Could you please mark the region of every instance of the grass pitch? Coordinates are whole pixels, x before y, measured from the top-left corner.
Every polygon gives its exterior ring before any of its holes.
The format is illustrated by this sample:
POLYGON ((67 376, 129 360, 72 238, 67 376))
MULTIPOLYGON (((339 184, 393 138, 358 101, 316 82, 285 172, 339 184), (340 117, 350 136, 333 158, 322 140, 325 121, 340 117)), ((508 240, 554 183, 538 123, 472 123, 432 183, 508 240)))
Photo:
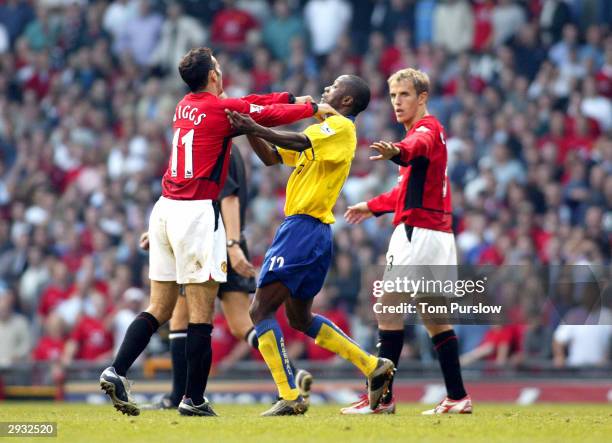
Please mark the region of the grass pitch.
MULTIPOLYGON (((120 443, 139 442, 271 442, 275 443, 326 442, 336 443, 430 441, 543 442, 547 441, 564 442, 607 442, 612 434, 612 407, 606 404, 590 405, 581 404, 517 406, 513 405, 475 404, 475 414, 462 416, 421 416, 422 404, 399 404, 396 416, 341 416, 336 405, 313 406, 305 416, 263 418, 258 416, 268 405, 216 405, 215 409, 220 418, 180 417, 176 411, 143 411, 139 417, 125 417, 108 405, 102 406, 56 403, 0 403, 0 421, 56 421, 58 427, 58 441, 95 443, 100 442, 120 443)), ((10 441, 32 441, 40 443, 40 439, 18 437, 10 441)))

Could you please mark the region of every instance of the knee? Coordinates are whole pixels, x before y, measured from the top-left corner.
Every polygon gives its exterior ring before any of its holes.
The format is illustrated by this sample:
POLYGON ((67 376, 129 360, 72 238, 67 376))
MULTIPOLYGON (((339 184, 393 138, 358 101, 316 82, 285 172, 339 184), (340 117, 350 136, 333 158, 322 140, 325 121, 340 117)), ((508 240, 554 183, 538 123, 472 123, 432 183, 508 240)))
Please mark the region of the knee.
POLYGON ((307 318, 303 316, 288 315, 288 318, 289 324, 292 328, 297 330, 301 332, 306 332, 309 326, 312 319, 311 318, 307 318))
POLYGON ((238 324, 234 321, 230 321, 229 318, 226 318, 228 325, 229 330, 233 337, 239 340, 244 340, 247 333, 251 327, 250 323, 247 327, 247 325, 238 324))
POLYGON ((262 311, 260 303, 256 300, 255 299, 249 308, 249 315, 254 325, 258 323, 263 320, 266 316, 265 315, 262 311))
POLYGON ((449 331, 453 329, 452 325, 445 324, 425 323, 424 325, 430 337, 433 337, 443 332, 449 331))
POLYGON ((156 304, 152 304, 147 308, 146 312, 154 316, 160 326, 168 321, 172 317, 173 308, 165 305, 156 304))
POLYGON ((388 330, 396 330, 403 329, 404 325, 404 320, 402 314, 398 315, 385 313, 383 314, 377 314, 376 316, 377 322, 379 329, 388 330))

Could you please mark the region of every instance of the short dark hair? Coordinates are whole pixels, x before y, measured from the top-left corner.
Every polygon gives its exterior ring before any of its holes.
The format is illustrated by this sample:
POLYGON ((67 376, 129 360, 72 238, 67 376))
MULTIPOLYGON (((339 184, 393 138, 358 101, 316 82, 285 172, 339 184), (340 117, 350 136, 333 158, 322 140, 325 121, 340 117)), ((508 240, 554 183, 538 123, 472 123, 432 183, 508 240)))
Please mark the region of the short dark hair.
POLYGON ((208 82, 208 75, 210 71, 215 69, 215 65, 212 56, 212 50, 206 47, 201 47, 192 49, 183 57, 179 64, 178 70, 182 79, 188 86, 191 92, 197 92, 206 87, 208 82))
POLYGON ((355 75, 346 75, 347 79, 345 80, 346 84, 346 88, 345 92, 353 98, 353 105, 349 115, 356 116, 367 108, 371 95, 369 86, 363 79, 355 75))

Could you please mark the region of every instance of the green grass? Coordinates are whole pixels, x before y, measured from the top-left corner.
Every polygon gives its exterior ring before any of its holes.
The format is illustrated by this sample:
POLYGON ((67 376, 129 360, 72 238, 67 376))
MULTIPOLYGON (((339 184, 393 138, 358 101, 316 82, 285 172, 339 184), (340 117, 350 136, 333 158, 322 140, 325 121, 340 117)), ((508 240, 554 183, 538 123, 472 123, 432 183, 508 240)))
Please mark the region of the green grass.
MULTIPOLYGON (((351 443, 361 442, 424 441, 542 442, 547 441, 566 442, 609 441, 612 431, 612 407, 604 404, 597 405, 571 404, 558 405, 544 404, 525 407, 511 405, 475 404, 475 414, 469 416, 421 416, 422 404, 400 404, 395 416, 340 416, 338 406, 313 406, 306 416, 265 418, 258 416, 267 406, 219 405, 215 408, 220 417, 214 418, 180 417, 176 411, 143 411, 139 417, 125 417, 109 406, 93 406, 80 404, 28 403, 6 403, 0 403, 0 421, 58 421, 58 441, 95 443, 160 442, 266 442, 281 443, 318 442, 351 443)), ((10 441, 32 441, 40 443, 40 438, 33 439, 17 438, 10 441)))

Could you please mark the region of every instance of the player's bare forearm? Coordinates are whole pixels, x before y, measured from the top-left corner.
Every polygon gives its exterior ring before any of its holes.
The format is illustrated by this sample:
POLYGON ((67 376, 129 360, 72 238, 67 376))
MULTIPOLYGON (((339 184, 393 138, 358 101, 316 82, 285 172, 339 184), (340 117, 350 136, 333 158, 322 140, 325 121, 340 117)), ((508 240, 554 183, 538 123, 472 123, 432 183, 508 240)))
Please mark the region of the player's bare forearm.
POLYGON ((261 126, 251 134, 255 135, 255 136, 270 142, 275 145, 280 146, 286 149, 301 152, 311 147, 311 143, 307 136, 302 133, 277 130, 261 126))
POLYGON ((240 275, 244 277, 251 277, 255 275, 255 270, 252 264, 248 261, 241 248, 239 243, 241 235, 240 228, 240 204, 239 199, 236 195, 231 195, 221 199, 221 213, 225 228, 227 239, 237 241, 233 245, 227 248, 228 259, 233 269, 240 275))
POLYGON ((274 148, 274 147, 264 140, 261 139, 250 134, 247 134, 247 138, 251 147, 255 153, 264 164, 264 165, 269 166, 276 164, 281 163, 281 159, 279 154, 274 148))
POLYGON ((258 137, 274 144, 290 150, 301 151, 311 147, 311 143, 307 136, 301 133, 286 131, 281 131, 265 127, 257 123, 248 115, 238 113, 230 110, 226 110, 231 125, 239 132, 245 134, 249 134, 258 137))
POLYGON ((235 195, 229 195, 221 200, 221 213, 226 233, 227 239, 240 240, 240 207, 239 198, 235 195))

